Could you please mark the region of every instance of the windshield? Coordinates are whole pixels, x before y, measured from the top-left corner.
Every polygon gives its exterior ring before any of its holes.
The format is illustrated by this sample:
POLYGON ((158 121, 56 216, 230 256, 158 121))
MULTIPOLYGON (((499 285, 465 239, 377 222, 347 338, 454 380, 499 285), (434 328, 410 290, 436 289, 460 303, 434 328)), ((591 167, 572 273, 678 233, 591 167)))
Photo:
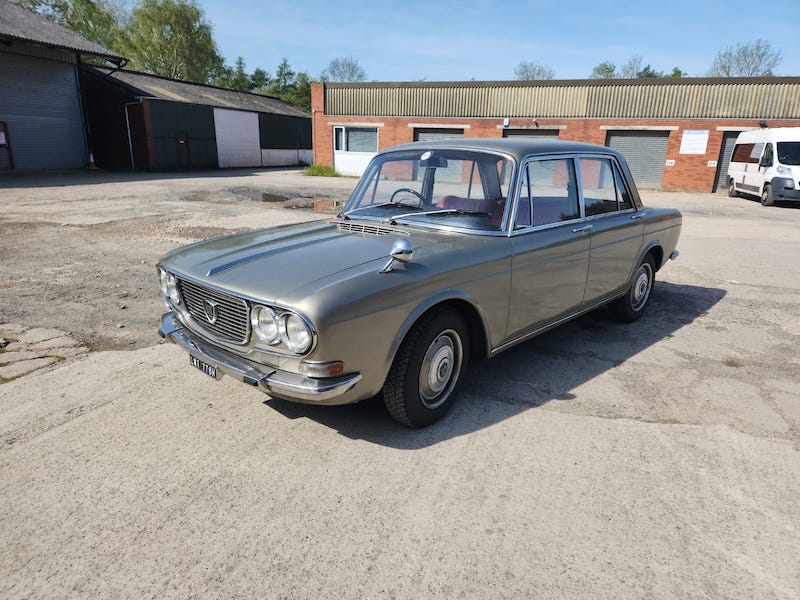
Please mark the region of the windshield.
POLYGON ((778 142, 777 146, 778 162, 784 165, 800 165, 800 142, 778 142))
POLYGON ((348 203, 340 216, 347 218, 364 218, 391 221, 399 220, 428 225, 438 225, 495 232, 501 228, 514 163, 508 157, 472 150, 423 149, 392 152, 376 156, 370 164, 348 203))

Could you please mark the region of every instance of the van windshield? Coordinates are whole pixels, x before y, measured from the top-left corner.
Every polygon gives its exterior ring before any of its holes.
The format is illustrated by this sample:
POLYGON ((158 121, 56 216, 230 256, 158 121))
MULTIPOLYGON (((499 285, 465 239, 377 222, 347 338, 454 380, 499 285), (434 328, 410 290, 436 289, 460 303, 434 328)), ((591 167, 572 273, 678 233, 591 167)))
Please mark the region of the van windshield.
POLYGON ((785 165, 800 165, 800 142, 777 142, 777 148, 778 162, 785 165))

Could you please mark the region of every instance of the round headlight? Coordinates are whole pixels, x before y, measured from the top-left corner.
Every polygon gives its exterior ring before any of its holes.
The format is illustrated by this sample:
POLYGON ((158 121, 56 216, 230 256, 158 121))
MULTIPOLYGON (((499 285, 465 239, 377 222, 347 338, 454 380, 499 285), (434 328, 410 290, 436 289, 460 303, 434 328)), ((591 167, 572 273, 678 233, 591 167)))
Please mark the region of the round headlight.
POLYGON ((160 289, 163 296, 168 296, 169 294, 167 287, 167 280, 168 276, 167 272, 162 269, 159 269, 159 277, 160 289))
POLYGON ((287 347, 293 352, 300 354, 304 353, 311 347, 313 340, 313 334, 309 327, 301 317, 291 313, 285 313, 281 318, 281 324, 280 331, 282 340, 287 347))
POLYGON ((167 277, 167 286, 168 296, 170 300, 174 305, 178 306, 180 303, 180 296, 177 285, 177 281, 174 275, 168 272, 167 277))
POLYGON ((162 294, 170 300, 176 306, 180 304, 180 296, 177 285, 177 281, 174 275, 163 270, 164 269, 159 269, 160 281, 160 287, 162 294))
POLYGON ((253 310, 251 316, 251 325, 258 338, 263 342, 269 345, 274 345, 280 342, 280 335, 278 325, 278 319, 274 312, 269 308, 262 306, 256 306, 253 310))

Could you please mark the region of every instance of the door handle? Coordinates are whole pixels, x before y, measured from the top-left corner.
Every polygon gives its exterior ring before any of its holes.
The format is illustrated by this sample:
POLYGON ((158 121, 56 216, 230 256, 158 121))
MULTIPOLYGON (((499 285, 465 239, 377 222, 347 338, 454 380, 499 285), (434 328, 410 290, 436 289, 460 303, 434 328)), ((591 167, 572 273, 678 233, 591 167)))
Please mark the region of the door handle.
POLYGON ((583 233, 588 232, 592 230, 592 225, 587 225, 585 226, 573 229, 573 233, 583 233))
POLYGON ((631 220, 638 220, 643 218, 648 214, 645 212, 639 212, 641 213, 637 213, 631 216, 631 220))

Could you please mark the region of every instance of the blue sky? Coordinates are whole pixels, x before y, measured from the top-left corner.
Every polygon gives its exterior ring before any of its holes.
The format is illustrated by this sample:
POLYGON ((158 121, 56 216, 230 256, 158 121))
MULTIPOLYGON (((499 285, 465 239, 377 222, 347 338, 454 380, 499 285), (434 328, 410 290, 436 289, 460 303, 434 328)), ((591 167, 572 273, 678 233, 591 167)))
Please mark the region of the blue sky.
POLYGON ((676 65, 692 76, 703 76, 720 48, 763 38, 783 54, 775 74, 800 76, 800 0, 775 0, 767 2, 733 0, 712 2, 675 0, 665 2, 594 0, 491 1, 430 1, 406 0, 401 2, 289 0, 261 2, 241 0, 197 0, 213 26, 219 50, 230 65, 241 55, 249 72, 259 66, 272 74, 284 56, 295 70, 317 76, 333 57, 356 57, 370 80, 389 81, 505 80, 514 78, 514 67, 521 61, 536 61, 554 69, 556 79, 586 78, 596 64, 608 60, 619 67, 636 53, 658 71, 671 71, 676 65), (762 16, 757 13, 759 8, 769 9, 762 16))

